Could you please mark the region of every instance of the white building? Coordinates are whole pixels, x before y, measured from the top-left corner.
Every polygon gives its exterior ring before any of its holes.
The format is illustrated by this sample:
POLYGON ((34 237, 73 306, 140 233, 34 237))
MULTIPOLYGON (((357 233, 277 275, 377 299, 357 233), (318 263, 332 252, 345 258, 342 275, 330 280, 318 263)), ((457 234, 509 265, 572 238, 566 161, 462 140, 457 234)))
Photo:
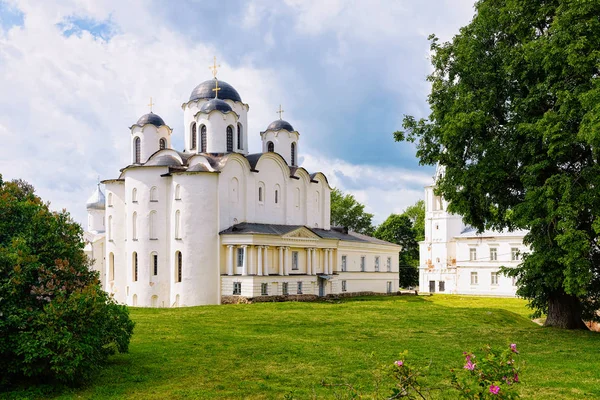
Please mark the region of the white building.
POLYGON ((390 292, 398 289, 398 258, 399 246, 330 226, 330 187, 323 173, 311 173, 297 165, 300 134, 287 121, 275 120, 261 134, 262 152, 249 155, 247 114, 249 109, 233 86, 215 79, 198 84, 183 106, 185 148, 183 152, 173 149, 171 143, 173 131, 159 116, 151 112, 143 116, 130 128, 131 164, 121 169, 118 178, 105 180, 106 200, 104 208, 100 188, 88 202, 87 252, 95 259, 94 268, 101 272, 103 287, 120 302, 135 306, 168 307, 219 304, 223 295, 249 296, 292 294, 324 294, 363 291, 390 292))
MULTIPOLYGON (((461 217, 447 212, 448 203, 442 198, 434 193, 434 185, 425 188, 425 240, 419 243, 420 249, 419 288, 420 292, 440 292, 444 293, 505 296, 515 296, 516 289, 515 280, 500 273, 500 267, 516 267, 521 261, 521 254, 529 249, 522 242, 527 231, 518 230, 512 232, 487 230, 478 234, 475 229, 464 224, 461 217)), ((439 176, 440 170, 435 175, 439 176)))

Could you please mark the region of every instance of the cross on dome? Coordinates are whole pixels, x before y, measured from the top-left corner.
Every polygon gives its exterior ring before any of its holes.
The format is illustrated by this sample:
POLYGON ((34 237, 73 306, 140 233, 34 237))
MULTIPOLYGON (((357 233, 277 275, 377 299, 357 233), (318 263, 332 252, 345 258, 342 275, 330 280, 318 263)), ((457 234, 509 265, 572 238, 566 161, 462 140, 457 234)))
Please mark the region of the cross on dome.
POLYGON ((211 90, 215 92, 215 98, 218 98, 218 91, 222 90, 220 89, 222 88, 219 88, 218 84, 218 80, 215 76, 215 88, 211 90))
POLYGON ((153 103, 152 98, 151 96, 150 99, 150 103, 147 105, 150 107, 150 111, 152 114, 152 108, 154 104, 155 106, 155 103, 153 103))
POLYGON ((216 60, 216 56, 214 56, 213 59, 213 65, 211 66, 209 66, 209 70, 211 70, 213 74, 213 76, 216 80, 217 70, 218 68, 222 66, 219 65, 221 64, 217 65, 216 60))
POLYGON ((282 114, 284 111, 282 108, 281 103, 279 106, 279 110, 275 112, 279 114, 279 119, 282 120, 282 114))

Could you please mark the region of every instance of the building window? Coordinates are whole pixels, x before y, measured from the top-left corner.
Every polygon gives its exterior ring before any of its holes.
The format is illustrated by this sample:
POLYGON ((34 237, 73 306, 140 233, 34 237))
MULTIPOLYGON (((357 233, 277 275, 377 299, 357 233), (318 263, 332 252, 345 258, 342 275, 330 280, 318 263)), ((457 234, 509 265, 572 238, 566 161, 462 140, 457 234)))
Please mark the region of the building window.
POLYGON ((519 249, 517 248, 511 248, 511 261, 519 261, 520 259, 519 249))
POLYGON ((241 295, 241 282, 233 282, 233 295, 241 295))
POLYGON ((282 293, 283 295, 287 295, 289 294, 288 283, 289 282, 283 282, 282 285, 282 293))
POLYGON ((237 265, 238 267, 242 267, 243 266, 244 256, 244 249, 242 248, 238 248, 237 251, 237 265))
POLYGON ((342 272, 346 272, 347 270, 347 257, 346 255, 342 255, 341 262, 341 268, 342 272))
POLYGON ((263 188, 259 186, 258 191, 258 200, 259 202, 263 202, 263 188))
POLYGON ((490 260, 493 261, 497 261, 497 248, 490 248, 490 260))
POLYGON ((233 150, 233 128, 230 126, 228 126, 227 129, 227 152, 232 152, 233 150))
POLYGON ((156 234, 156 218, 157 212, 155 211, 151 211, 149 217, 149 237, 152 241, 153 240, 157 239, 156 234))
POLYGON ((137 188, 133 188, 132 193, 132 201, 133 203, 137 203, 137 188))
POLYGON ((269 141, 267 144, 267 151, 270 152, 274 152, 274 146, 273 142, 269 141))
POLYGON ((365 256, 361 256, 360 266, 360 270, 361 272, 365 272, 366 257, 365 256))
POLYGON ((175 200, 181 200, 181 189, 179 183, 175 188, 175 200))
POLYGON ((389 281, 387 283, 387 293, 392 293, 392 283, 393 282, 389 281))
POLYGON ((475 261, 477 258, 477 249, 475 248, 470 248, 469 251, 469 257, 470 261, 475 261))
POLYGON ((297 251, 293 251, 292 254, 292 270, 298 270, 299 268, 298 263, 299 265, 298 259, 299 255, 297 251))
POLYGON ((438 284, 439 292, 445 292, 445 281, 439 281, 438 284))
POLYGON ((275 204, 278 204, 278 190, 275 190, 275 204))
POLYGON ((195 150, 197 146, 197 131, 196 124, 194 121, 191 126, 190 135, 191 135, 190 139, 191 144, 190 148, 191 150, 195 150))
POLYGON ((108 240, 111 241, 113 240, 112 234, 113 228, 113 221, 112 223, 113 218, 114 217, 110 216, 108 218, 108 240))
POLYGON ((165 138, 161 138, 159 141, 159 149, 161 150, 166 149, 166 140, 165 138))
POLYGON ((141 160, 141 139, 138 137, 137 136, 134 140, 134 147, 135 151, 134 158, 134 163, 139 164, 141 160))
POLYGON ((380 258, 381 257, 377 256, 375 258, 375 267, 374 265, 375 272, 379 272, 380 270, 380 258))
POLYGON ((108 207, 113 207, 113 195, 112 193, 108 193, 108 207))
POLYGON ((386 268, 387 272, 392 272, 392 267, 391 269, 392 262, 392 258, 390 257, 388 257, 387 260, 386 268))
POLYGON ((201 143, 201 152, 205 153, 207 150, 207 134, 206 132, 207 130, 205 125, 201 125, 200 129, 201 143))
POLYGON ((347 282, 344 280, 342 280, 341 283, 341 288, 342 292, 346 292, 347 290, 347 282))
POLYGON ((132 216, 132 238, 133 240, 137 240, 137 214, 135 211, 132 216))
POLYGON ((238 122, 237 129, 237 147, 239 150, 243 149, 243 138, 242 125, 239 123, 238 122))
POLYGON ((296 165, 296 145, 297 144, 293 143, 291 145, 291 165, 294 166, 296 165))
POLYGON ((152 256, 152 274, 155 276, 159 275, 158 274, 158 255, 155 253, 153 253, 152 256))
POLYGON ((158 202, 157 189, 156 187, 152 187, 150 191, 150 202, 158 202))
POLYGON ((176 254, 176 282, 181 282, 182 280, 182 253, 179 251, 177 251, 176 254))
POLYGON ((297 294, 303 294, 302 291, 303 282, 302 281, 298 281, 300 282, 297 282, 297 294))
POLYGON ((138 279, 138 257, 137 252, 133 252, 132 263, 132 279, 135 283, 138 279))
POLYGON ((300 207, 300 196, 301 198, 300 190, 301 189, 297 188, 295 190, 295 207, 300 207))
POLYGON ((478 283, 478 273, 476 272, 471 272, 471 276, 470 274, 471 280, 471 285, 477 285, 478 283))
POLYGON ((268 283, 261 283, 261 295, 265 296, 268 295, 268 283))
POLYGON ((180 210, 177 210, 175 214, 175 233, 174 235, 175 239, 181 239, 181 233, 180 214, 181 216, 180 210))
POLYGON ((491 285, 498 285, 498 272, 491 272, 491 285))
POLYGON ((114 254, 111 252, 109 255, 109 281, 113 281, 114 279, 114 254))

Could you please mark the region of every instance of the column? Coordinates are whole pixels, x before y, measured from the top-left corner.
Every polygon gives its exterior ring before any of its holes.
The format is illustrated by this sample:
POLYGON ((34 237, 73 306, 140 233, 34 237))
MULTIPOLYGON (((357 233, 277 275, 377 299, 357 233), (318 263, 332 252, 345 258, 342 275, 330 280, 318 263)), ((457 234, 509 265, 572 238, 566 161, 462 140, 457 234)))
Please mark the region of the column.
POLYGON ((328 275, 329 273, 329 249, 324 249, 324 274, 328 275))
POLYGON ((306 251, 306 273, 307 275, 311 275, 312 274, 311 267, 311 253, 310 248, 307 248, 306 251))
POLYGON ((228 245, 227 248, 228 248, 227 267, 227 275, 231 276, 234 274, 233 271, 233 247, 235 246, 231 245, 228 245))
POLYGON ((248 275, 248 272, 247 247, 246 245, 242 245, 241 247, 243 250, 243 256, 242 271, 242 275, 244 276, 248 275))
POLYGON ((334 249, 329 249, 329 273, 332 274, 333 274, 334 270, 334 259, 333 257, 334 249))
POLYGON ((279 275, 284 275, 284 266, 283 247, 279 247, 279 275))
POLYGON ((289 247, 285 247, 284 266, 284 275, 289 275, 290 266, 289 265, 289 247))
POLYGON ((316 275, 317 273, 317 260, 316 253, 317 249, 316 248, 312 248, 314 249, 311 249, 312 257, 312 263, 313 275, 316 275))
POLYGON ((257 274, 258 276, 262 276, 263 275, 262 268, 263 270, 262 262, 263 264, 262 256, 263 252, 263 248, 262 246, 258 246, 257 249, 258 253, 257 258, 257 274))
POLYGON ((268 248, 270 246, 263 246, 264 250, 263 267, 263 275, 268 276, 269 274, 269 267, 268 248))

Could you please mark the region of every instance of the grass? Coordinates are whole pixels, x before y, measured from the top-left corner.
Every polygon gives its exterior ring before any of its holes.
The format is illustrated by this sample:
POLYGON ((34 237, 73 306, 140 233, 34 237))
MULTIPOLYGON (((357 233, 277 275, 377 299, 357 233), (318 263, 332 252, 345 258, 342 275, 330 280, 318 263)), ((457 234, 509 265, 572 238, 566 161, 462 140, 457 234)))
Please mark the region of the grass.
MULTIPOLYGON (((521 375, 520 393, 524 398, 543 399, 554 398, 569 399, 600 398, 600 333, 566 331, 540 327, 529 320, 525 301, 518 299, 484 298, 435 295, 430 297, 382 297, 358 298, 332 303, 265 303, 246 305, 211 306, 176 309, 132 309, 131 314, 137 325, 128 354, 114 356, 106 369, 88 386, 80 388, 55 388, 50 393, 42 387, 24 389, 0 396, 6 398, 29 398, 42 391, 44 397, 63 399, 233 399, 333 398, 334 390, 321 386, 322 380, 332 383, 350 383, 361 388, 366 393, 372 392, 377 368, 393 362, 402 350, 409 350, 408 362, 415 365, 432 364, 427 384, 437 387, 445 385, 449 368, 462 366, 464 350, 478 351, 483 345, 506 346, 512 342, 517 343, 526 367, 521 375)), ((437 392, 442 398, 452 398, 450 392, 437 392)))

